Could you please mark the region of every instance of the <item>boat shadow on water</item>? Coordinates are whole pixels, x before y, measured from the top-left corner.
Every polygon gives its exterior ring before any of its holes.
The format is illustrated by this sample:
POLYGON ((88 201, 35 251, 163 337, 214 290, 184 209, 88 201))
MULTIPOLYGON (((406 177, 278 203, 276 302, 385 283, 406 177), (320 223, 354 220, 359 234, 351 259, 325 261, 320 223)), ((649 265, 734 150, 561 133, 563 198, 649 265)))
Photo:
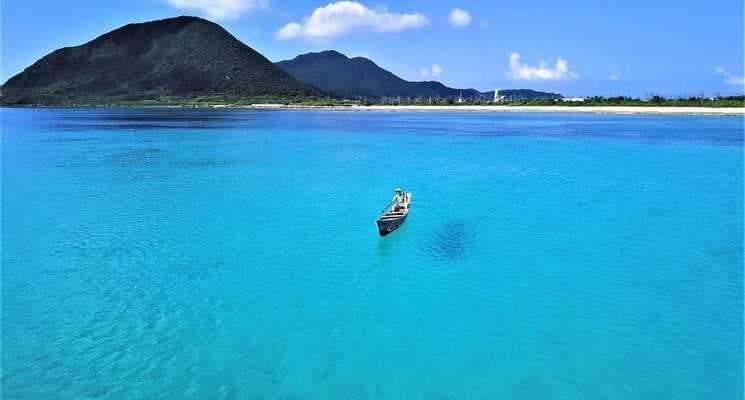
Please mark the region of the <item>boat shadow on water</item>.
POLYGON ((457 219, 443 223, 425 240, 421 244, 420 250, 424 255, 437 261, 446 262, 454 262, 465 257, 470 243, 473 238, 473 234, 469 229, 468 221, 464 219, 457 219))
POLYGON ((457 219, 439 224, 432 230, 422 231, 406 224, 402 225, 395 233, 388 237, 379 237, 377 242, 378 254, 382 263, 391 262, 403 252, 413 251, 422 259, 428 259, 440 263, 453 263, 466 258, 475 236, 472 230, 475 226, 465 219, 457 219), (391 236, 400 236, 395 240, 391 240, 391 236))

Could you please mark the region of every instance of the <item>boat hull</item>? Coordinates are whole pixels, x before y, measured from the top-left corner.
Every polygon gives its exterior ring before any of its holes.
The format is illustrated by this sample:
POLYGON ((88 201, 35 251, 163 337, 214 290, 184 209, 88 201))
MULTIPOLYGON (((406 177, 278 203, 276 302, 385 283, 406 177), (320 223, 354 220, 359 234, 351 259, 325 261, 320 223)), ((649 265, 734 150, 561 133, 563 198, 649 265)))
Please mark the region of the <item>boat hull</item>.
POLYGON ((381 218, 376 221, 376 225, 377 225, 380 236, 385 236, 397 229, 405 222, 407 217, 408 213, 398 218, 392 219, 387 219, 381 218))

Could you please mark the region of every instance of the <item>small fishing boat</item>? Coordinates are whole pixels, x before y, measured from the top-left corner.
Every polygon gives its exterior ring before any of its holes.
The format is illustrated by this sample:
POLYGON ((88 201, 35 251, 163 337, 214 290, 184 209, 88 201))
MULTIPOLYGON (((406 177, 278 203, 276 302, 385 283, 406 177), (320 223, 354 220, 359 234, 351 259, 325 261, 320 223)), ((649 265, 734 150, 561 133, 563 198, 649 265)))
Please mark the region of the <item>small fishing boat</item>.
POLYGON ((412 193, 406 193, 401 188, 395 189, 393 199, 383 210, 380 216, 376 221, 376 223, 380 236, 385 236, 400 227, 405 221, 409 212, 411 203, 412 193))

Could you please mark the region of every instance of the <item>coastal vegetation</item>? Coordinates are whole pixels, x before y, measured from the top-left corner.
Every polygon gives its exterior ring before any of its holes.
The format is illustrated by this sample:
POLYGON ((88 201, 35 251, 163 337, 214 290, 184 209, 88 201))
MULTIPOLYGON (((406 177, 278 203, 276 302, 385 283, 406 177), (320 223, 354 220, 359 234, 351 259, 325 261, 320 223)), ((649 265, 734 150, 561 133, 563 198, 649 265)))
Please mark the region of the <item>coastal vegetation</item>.
POLYGON ((653 95, 646 99, 621 96, 609 97, 595 96, 583 98, 583 101, 556 101, 534 100, 513 101, 506 103, 506 105, 519 106, 553 106, 557 105, 566 106, 615 106, 664 107, 745 107, 745 95, 741 96, 694 97, 665 97, 658 95, 653 95))
POLYGON ((645 99, 619 96, 615 97, 608 97, 596 96, 584 98, 580 101, 571 101, 540 99, 509 100, 497 102, 477 99, 464 99, 460 101, 456 98, 393 98, 371 99, 363 101, 351 99, 343 100, 331 98, 318 98, 311 100, 298 102, 305 105, 327 105, 331 106, 354 105, 369 106, 373 105, 402 106, 507 106, 538 106, 542 107, 551 106, 577 107, 582 106, 658 107, 745 107, 745 96, 721 96, 705 98, 695 97, 679 98, 665 97, 656 95, 645 99))
POLYGON ((619 98, 593 97, 581 102, 542 100, 541 99, 497 102, 465 99, 461 102, 451 98, 430 99, 418 98, 384 99, 369 99, 365 100, 347 99, 325 96, 290 97, 262 96, 247 97, 226 95, 200 95, 198 96, 164 96, 140 99, 123 97, 118 99, 108 98, 71 99, 67 101, 59 101, 52 104, 38 103, 25 105, 38 106, 92 106, 97 107, 120 106, 143 107, 246 107, 264 104, 283 106, 321 107, 382 106, 430 106, 437 107, 480 106, 531 107, 580 107, 607 106, 630 107, 703 107, 712 108, 735 107, 745 107, 745 96, 732 96, 708 98, 662 98, 654 100, 633 98, 619 98))

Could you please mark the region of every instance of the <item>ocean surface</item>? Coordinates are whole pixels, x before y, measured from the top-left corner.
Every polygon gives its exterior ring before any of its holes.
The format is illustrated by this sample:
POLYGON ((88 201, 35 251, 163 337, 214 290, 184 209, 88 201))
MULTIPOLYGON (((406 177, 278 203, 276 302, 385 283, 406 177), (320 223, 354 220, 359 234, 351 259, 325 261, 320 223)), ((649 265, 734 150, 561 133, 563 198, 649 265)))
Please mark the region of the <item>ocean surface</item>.
POLYGON ((743 399, 743 117, 501 113, 162 110, 120 109, 2 109, 2 323, 1 396, 7 399, 743 399), (398 185, 413 193, 412 211, 404 227, 380 239, 373 222, 398 185))

